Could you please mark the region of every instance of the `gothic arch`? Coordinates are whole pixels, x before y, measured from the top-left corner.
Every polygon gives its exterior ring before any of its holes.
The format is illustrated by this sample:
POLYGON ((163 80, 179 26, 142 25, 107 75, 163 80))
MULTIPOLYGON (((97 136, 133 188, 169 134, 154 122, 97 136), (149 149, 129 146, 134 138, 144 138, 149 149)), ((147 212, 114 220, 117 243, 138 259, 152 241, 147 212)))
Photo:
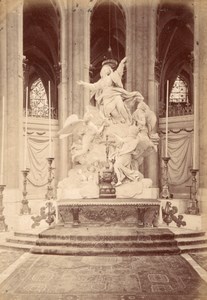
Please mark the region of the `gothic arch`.
POLYGON ((23 53, 27 60, 28 67, 25 76, 26 82, 28 86, 31 86, 38 76, 42 81, 47 92, 48 92, 48 81, 51 81, 52 106, 57 109, 58 105, 57 92, 57 88, 59 81, 60 41, 60 15, 58 7, 54 1, 47 0, 41 1, 25 0, 23 10, 23 53))
POLYGON ((170 91, 172 87, 175 79, 181 72, 184 77, 190 88, 190 97, 192 102, 192 94, 193 78, 192 74, 193 70, 192 61, 193 45, 194 41, 193 32, 193 28, 194 24, 193 19, 193 13, 192 8, 186 5, 176 4, 171 4, 163 1, 163 3, 158 7, 157 20, 157 60, 156 69, 158 70, 157 75, 158 80, 160 83, 160 100, 165 103, 165 91, 166 81, 169 80, 170 82, 170 91))

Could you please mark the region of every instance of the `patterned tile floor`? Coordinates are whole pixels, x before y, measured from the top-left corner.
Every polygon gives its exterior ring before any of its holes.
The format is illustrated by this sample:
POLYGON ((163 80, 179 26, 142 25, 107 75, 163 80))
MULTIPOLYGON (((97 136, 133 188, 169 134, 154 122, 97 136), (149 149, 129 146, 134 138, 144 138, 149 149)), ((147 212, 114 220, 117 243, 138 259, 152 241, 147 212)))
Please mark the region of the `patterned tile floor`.
POLYGON ((0 250, 0 273, 1 275, 4 270, 5 270, 19 258, 22 254, 22 252, 14 251, 9 251, 1 249, 0 250))
POLYGON ((158 300, 192 300, 202 300, 207 299, 207 284, 198 274, 185 258, 179 255, 161 256, 128 256, 124 257, 114 256, 70 256, 36 255, 26 253, 22 255, 15 251, 8 251, 8 262, 4 251, 0 253, 2 261, 0 280, 0 300, 92 300, 136 300, 141 299, 158 300))
POLYGON ((207 272, 207 252, 204 252, 200 253, 194 253, 190 254, 193 259, 207 272))

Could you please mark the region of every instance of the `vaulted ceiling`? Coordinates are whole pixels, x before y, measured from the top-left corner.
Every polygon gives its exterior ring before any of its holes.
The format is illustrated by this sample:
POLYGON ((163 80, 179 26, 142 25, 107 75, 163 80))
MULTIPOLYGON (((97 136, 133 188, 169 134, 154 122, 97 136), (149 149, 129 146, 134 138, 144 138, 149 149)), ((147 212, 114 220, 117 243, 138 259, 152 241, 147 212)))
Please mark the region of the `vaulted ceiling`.
POLYGON ((24 55, 27 59, 30 67, 29 70, 29 81, 31 85, 39 76, 44 84, 46 91, 49 79, 54 86, 57 80, 57 75, 56 71, 59 61, 59 43, 60 35, 59 31, 60 25, 60 21, 59 14, 57 9, 50 0, 34 0, 36 1, 29 0, 25 0, 24 3, 23 35, 23 49, 24 55))
POLYGON ((125 56, 126 30, 126 21, 124 12, 122 8, 119 4, 115 4, 111 1, 98 1, 93 10, 91 17, 91 38, 90 42, 91 48, 91 77, 92 81, 96 81, 98 78, 101 66, 104 59, 109 58, 113 58, 119 61, 125 56))
MULTIPOLYGON (((176 4, 169 3, 165 1, 161 1, 157 14, 157 67, 156 65, 157 75, 161 85, 161 90, 163 90, 167 80, 170 80, 170 90, 172 87, 175 79, 179 74, 188 84, 188 86, 192 86, 193 77, 192 76, 193 67, 194 29, 193 6, 189 5, 184 5, 181 1, 177 1, 176 4)), ((165 96, 161 91, 161 97, 165 97, 165 96)))
MULTIPOLYGON (((192 61, 193 47, 194 43, 193 36, 194 25, 193 20, 193 8, 189 5, 185 5, 179 0, 174 4, 161 0, 157 12, 157 56, 156 72, 162 91, 166 90, 164 88, 167 79, 170 79, 170 83, 171 87, 177 75, 181 75, 188 84, 192 86, 192 61)), ((30 65, 29 78, 30 83, 34 82, 40 76, 47 91, 48 80, 56 87, 58 80, 58 67, 60 59, 60 19, 59 12, 53 0, 24 0, 24 14, 23 27, 24 45, 23 43, 24 54, 28 60, 30 65)), ((90 45, 91 65, 90 72, 91 82, 96 81, 99 77, 102 61, 106 58, 113 58, 119 61, 125 56, 126 40, 126 17, 123 9, 119 4, 109 0, 101 0, 96 3, 91 15, 90 26, 90 45)), ((161 97, 165 96, 161 91, 161 97)))

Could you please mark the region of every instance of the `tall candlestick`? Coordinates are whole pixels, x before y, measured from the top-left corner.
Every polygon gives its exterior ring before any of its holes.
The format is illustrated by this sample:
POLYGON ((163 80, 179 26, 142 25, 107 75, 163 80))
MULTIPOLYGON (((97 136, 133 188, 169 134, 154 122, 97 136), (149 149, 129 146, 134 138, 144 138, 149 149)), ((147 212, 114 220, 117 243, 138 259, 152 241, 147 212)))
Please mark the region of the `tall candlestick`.
POLYGON ((49 108, 49 157, 51 157, 51 93, 50 84, 50 80, 48 83, 48 92, 49 108))
POLYGON ((168 115, 169 111, 168 113, 169 109, 168 107, 169 101, 169 80, 167 80, 167 84, 166 97, 166 136, 165 151, 165 157, 168 157, 168 115))
POLYGON ((195 102, 194 105, 194 125, 193 140, 193 169, 196 169, 196 145, 197 141, 196 132, 197 124, 195 124, 196 122, 195 123, 196 117, 195 118, 196 113, 195 108, 195 102))
MULTIPOLYGON (((198 99, 198 95, 197 86, 194 86, 194 101, 193 105, 194 113, 193 118, 194 116, 193 125, 193 160, 193 169, 197 169, 198 167, 198 159, 199 155, 197 149, 198 151, 198 127, 199 121, 198 123, 199 118, 198 113, 198 108, 196 102, 198 99)), ((194 72, 194 80, 197 80, 198 82, 198 72, 194 72)))
POLYGON ((193 146, 193 169, 199 169, 199 100, 204 96, 199 94, 200 75, 200 72, 201 62, 199 53, 200 45, 198 42, 198 38, 200 33, 200 23, 198 19, 199 13, 199 6, 195 4, 194 9, 194 34, 193 57, 193 105, 194 115, 194 119, 193 146))
POLYGON ((25 102, 26 100, 25 111, 26 109, 25 113, 26 111, 25 118, 25 134, 24 139, 25 137, 24 142, 24 170, 26 170, 27 158, 27 134, 28 118, 28 87, 26 87, 26 97, 25 102))
POLYGON ((4 131, 5 121, 5 99, 3 95, 2 102, 2 131, 1 148, 1 163, 0 180, 0 184, 3 185, 3 180, 4 164, 4 133, 5 129, 4 131))

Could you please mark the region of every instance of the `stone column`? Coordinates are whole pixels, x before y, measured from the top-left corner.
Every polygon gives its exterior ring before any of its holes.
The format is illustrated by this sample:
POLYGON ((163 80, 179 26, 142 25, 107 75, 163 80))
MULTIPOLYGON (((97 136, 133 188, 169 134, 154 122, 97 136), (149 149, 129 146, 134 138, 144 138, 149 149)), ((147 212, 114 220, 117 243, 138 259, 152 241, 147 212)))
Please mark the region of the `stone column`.
MULTIPOLYGON (((156 49, 156 20, 157 6, 155 1, 149 0, 148 15, 148 100, 147 102, 152 111, 158 116, 158 85, 155 79, 155 71, 156 49)), ((158 187, 158 180, 159 176, 158 171, 159 171, 158 158, 158 153, 155 152, 145 159, 145 177, 151 178, 153 182, 153 187, 158 187)))
MULTIPOLYGON (((61 14, 61 26, 60 30, 61 44, 61 51, 60 49, 61 55, 61 79, 60 84, 58 89, 59 93, 58 109, 59 127, 61 130, 63 127, 64 123, 68 116, 68 93, 67 70, 67 55, 68 47, 67 49, 68 44, 67 35, 67 20, 68 16, 67 11, 67 7, 62 9, 61 14)), ((64 139, 60 139, 59 142, 59 174, 58 179, 61 180, 66 177, 67 177, 68 165, 68 139, 66 138, 64 139)))
POLYGON ((22 64, 23 60, 23 3, 19 0, 15 7, 9 7, 9 1, 7 6, 6 31, 7 36, 6 38, 7 42, 6 49, 7 51, 6 56, 7 63, 6 68, 7 80, 6 84, 7 90, 7 130, 6 134, 7 140, 7 147, 6 151, 7 159, 7 164, 6 168, 7 172, 7 181, 6 183, 8 188, 15 189, 22 185, 21 169, 23 168, 22 163, 23 159, 22 155, 23 151, 23 125, 22 121, 23 113, 23 68, 22 64))
MULTIPOLYGON (((91 16, 92 6, 92 2, 89 0, 89 3, 85 5, 84 10, 84 20, 83 18, 84 25, 84 29, 83 27, 84 33, 84 65, 83 80, 87 82, 90 82, 89 72, 90 62, 90 28, 91 16)), ((85 108, 85 106, 89 104, 90 98, 90 93, 88 89, 84 89, 84 91, 83 98, 84 102, 83 111, 85 108)))
POLYGON ((133 0, 128 6, 127 4, 125 9, 126 21, 126 47, 127 67, 127 73, 126 88, 129 92, 133 90, 135 85, 134 83, 135 73, 134 54, 135 50, 134 51, 135 43, 133 42, 135 39, 135 17, 136 19, 135 10, 136 5, 133 0))
POLYGON ((84 107, 84 88, 78 85, 77 82, 79 80, 84 80, 84 43, 85 39, 84 34, 84 5, 81 1, 77 1, 76 6, 75 4, 72 8, 72 63, 71 69, 72 73, 72 113, 77 114, 79 118, 83 117, 84 107))
POLYGON ((68 116, 73 113, 72 112, 72 75, 73 77, 72 68, 73 55, 72 46, 72 41, 73 37, 72 28, 72 21, 73 23, 72 17, 73 13, 72 8, 72 1, 69 1, 68 4, 67 11, 68 9, 67 16, 67 21, 66 25, 67 25, 66 31, 67 47, 67 59, 66 57, 67 63, 67 83, 68 87, 67 92, 68 92, 67 97, 67 107, 68 105, 67 114, 68 116))
POLYGON ((206 99, 207 91, 207 34, 206 36, 207 26, 206 22, 207 14, 207 2, 199 0, 194 2, 195 12, 195 16, 194 20, 195 24, 195 33, 194 54, 198 53, 199 48, 199 56, 194 55, 197 60, 193 63, 199 64, 198 73, 199 75, 198 86, 196 87, 194 83, 194 88, 197 88, 197 99, 193 101, 197 101, 197 105, 199 109, 197 113, 199 117, 197 125, 198 130, 199 142, 200 146, 199 147, 199 203, 202 219, 202 225, 203 229, 207 230, 207 137, 207 117, 206 119, 207 103, 206 99))
MULTIPOLYGON (((6 54, 7 48, 6 49, 7 41, 7 37, 6 30, 7 26, 6 21, 6 0, 4 0, 0 2, 0 29, 1 27, 0 34, 0 85, 0 120, 2 120, 3 116, 3 110, 2 112, 3 102, 2 104, 3 96, 5 97, 5 108, 4 106, 5 112, 4 116, 5 120, 5 134, 7 131, 7 125, 6 127, 7 119, 7 101, 8 103, 7 96, 7 87, 6 89, 7 81, 7 52, 6 54)), ((3 178, 3 183, 7 182, 6 177, 5 179, 6 171, 6 167, 7 163, 6 158, 6 138, 5 136, 4 147, 4 152, 5 154, 3 160, 4 158, 4 162, 3 171, 4 171, 3 178)), ((2 121, 0 121, 0 137, 2 136, 2 121)), ((2 139, 0 138, 0 149, 2 149, 2 139)), ((0 163, 1 165, 1 160, 0 163)))
POLYGON ((147 44, 147 15, 146 8, 143 3, 133 0, 130 4, 126 5, 127 9, 126 10, 126 45, 127 67, 127 83, 126 88, 128 91, 132 91, 137 90, 142 93, 145 98, 147 94, 147 50, 146 52, 147 44))
POLYGON ((6 224, 15 228, 18 222, 17 214, 19 213, 19 201, 21 200, 23 179, 21 171, 23 167, 23 158, 22 153, 24 153, 23 148, 23 64, 23 12, 22 10, 23 6, 21 1, 17 2, 4 0, 0 2, 0 85, 0 117, 2 121, 2 97, 5 96, 5 129, 4 152, 4 184, 6 184, 3 201, 4 211, 4 215, 6 219, 6 224))
MULTIPOLYGON (((87 9, 85 3, 80 0, 75 2, 77 3, 68 2, 68 13, 67 36, 68 43, 67 52, 68 53, 67 60, 67 71, 68 97, 67 102, 68 108, 67 112, 68 116, 72 114, 77 114, 79 118, 83 118, 84 112, 85 96, 90 93, 76 83, 79 80, 89 80, 86 73, 89 66, 87 66, 87 62, 89 55, 86 50, 89 46, 88 41, 90 41, 90 37, 88 29, 89 23, 86 27, 85 21, 88 20, 85 14, 87 9)), ((70 137, 68 145, 68 168, 69 170, 72 166, 70 151, 70 147, 72 143, 72 137, 70 137)))

